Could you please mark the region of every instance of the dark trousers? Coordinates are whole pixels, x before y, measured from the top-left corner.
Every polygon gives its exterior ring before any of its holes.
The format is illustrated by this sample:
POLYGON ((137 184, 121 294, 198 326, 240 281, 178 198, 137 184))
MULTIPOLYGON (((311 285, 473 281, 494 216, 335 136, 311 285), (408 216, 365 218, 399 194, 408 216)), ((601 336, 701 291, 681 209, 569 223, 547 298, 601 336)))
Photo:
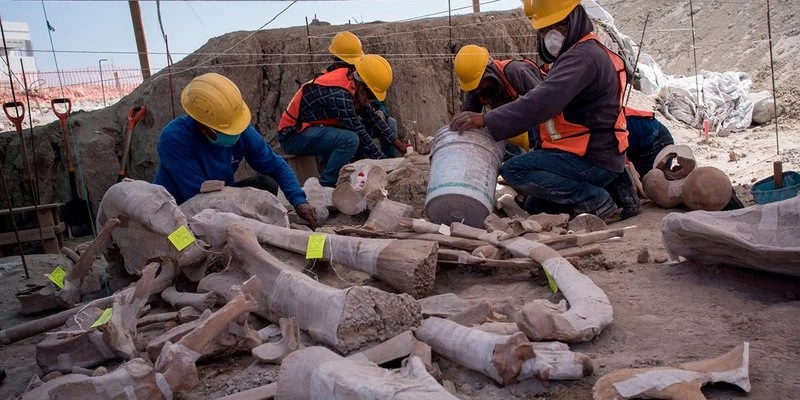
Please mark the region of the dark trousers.
POLYGON ((674 144, 674 141, 668 129, 659 123, 660 126, 655 139, 644 149, 637 149, 629 148, 627 154, 628 159, 632 162, 636 170, 643 179, 645 174, 651 170, 655 161, 655 158, 661 150, 670 145, 674 144))
POLYGON ((272 178, 268 176, 264 175, 259 175, 252 177, 248 178, 238 181, 233 184, 234 187, 252 187, 261 190, 267 191, 277 196, 279 187, 276 181, 272 178))

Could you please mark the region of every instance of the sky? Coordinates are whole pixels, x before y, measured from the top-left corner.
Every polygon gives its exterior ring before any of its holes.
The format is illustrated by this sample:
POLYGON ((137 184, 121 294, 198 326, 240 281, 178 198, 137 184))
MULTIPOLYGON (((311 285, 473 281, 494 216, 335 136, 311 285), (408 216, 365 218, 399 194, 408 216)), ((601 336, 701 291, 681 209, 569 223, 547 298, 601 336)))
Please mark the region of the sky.
MULTIPOLYGON (((56 31, 51 33, 59 68, 65 70, 97 66, 99 60, 104 58, 118 67, 138 68, 139 64, 128 2, 123 0, 109 1, 60 1, 44 0, 48 21, 56 31)), ((232 31, 256 30, 291 3, 290 1, 190 1, 161 1, 162 20, 168 39, 173 61, 177 61, 206 43, 210 39, 232 31)), ((317 18, 335 25, 351 22, 398 21, 438 12, 447 15, 448 0, 383 0, 313 1, 299 0, 264 29, 305 25, 305 18, 317 18)), ((3 21, 29 23, 38 71, 56 71, 41 1, 18 1, 0 0, 0 16, 3 21)), ((166 66, 165 46, 159 27, 155 1, 140 1, 152 73, 166 66)), ((495 0, 490 4, 481 5, 481 11, 504 10, 520 7, 520 0, 495 0)), ((468 7, 452 14, 470 13, 472 0, 450 0, 451 8, 468 7)))

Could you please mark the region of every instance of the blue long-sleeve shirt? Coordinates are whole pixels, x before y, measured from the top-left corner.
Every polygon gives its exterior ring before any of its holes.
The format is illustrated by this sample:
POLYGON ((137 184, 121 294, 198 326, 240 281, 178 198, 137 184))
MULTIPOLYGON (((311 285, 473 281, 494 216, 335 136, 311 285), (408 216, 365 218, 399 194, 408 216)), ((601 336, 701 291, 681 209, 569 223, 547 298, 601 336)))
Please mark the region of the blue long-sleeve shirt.
POLYGON ((154 183, 165 187, 179 205, 197 194, 203 182, 207 180, 221 180, 231 186, 234 182, 234 175, 243 157, 257 172, 274 178, 292 206, 307 202, 306 197, 294 173, 285 160, 274 152, 252 125, 243 132, 235 145, 226 148, 212 144, 200 131, 200 124, 188 116, 181 116, 168 123, 161 132, 158 143, 159 163, 154 183))

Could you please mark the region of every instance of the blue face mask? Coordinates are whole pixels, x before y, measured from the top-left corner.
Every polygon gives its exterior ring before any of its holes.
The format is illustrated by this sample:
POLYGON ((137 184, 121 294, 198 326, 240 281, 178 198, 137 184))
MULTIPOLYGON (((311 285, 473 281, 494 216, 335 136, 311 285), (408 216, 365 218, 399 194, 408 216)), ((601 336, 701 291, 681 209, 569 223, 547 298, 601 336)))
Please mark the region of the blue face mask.
POLYGON ((230 147, 237 143, 239 139, 240 135, 228 135, 224 134, 214 131, 217 138, 213 140, 209 138, 209 141, 213 144, 222 147, 230 147))

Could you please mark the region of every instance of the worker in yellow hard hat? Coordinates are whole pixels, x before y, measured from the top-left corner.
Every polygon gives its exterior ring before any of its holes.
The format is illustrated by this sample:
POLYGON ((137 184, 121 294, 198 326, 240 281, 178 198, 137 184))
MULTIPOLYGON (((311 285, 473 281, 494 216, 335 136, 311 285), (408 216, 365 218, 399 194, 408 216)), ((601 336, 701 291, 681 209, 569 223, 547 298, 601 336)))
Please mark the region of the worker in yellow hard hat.
POLYGON ((537 52, 544 62, 553 65, 543 82, 516 100, 482 114, 466 111, 453 116, 450 125, 451 129, 460 131, 485 126, 497 141, 513 137, 537 125, 542 148, 513 158, 502 165, 501 173, 506 183, 529 195, 527 209, 532 212, 547 212, 592 213, 608 221, 635 215, 639 210, 639 202, 625 167, 625 153, 629 145, 622 100, 627 79, 623 59, 602 44, 593 31, 594 26, 579 0, 532 0, 528 6, 532 25, 537 33, 537 52))
POLYGON ((396 134, 368 103, 374 100, 383 101, 392 82, 393 76, 390 64, 383 57, 376 55, 366 55, 356 60, 354 70, 341 68, 317 77, 302 85, 289 103, 279 122, 278 129, 278 140, 283 150, 290 154, 322 156, 326 161, 326 166, 319 179, 321 185, 333 187, 336 183, 340 168, 355 158, 383 159, 387 156, 373 143, 369 130, 378 131, 394 148, 404 152, 405 147, 396 134))
POLYGON ((355 63, 360 57, 365 56, 360 39, 354 34, 348 31, 344 31, 336 34, 333 38, 328 48, 329 52, 333 55, 333 63, 322 71, 323 74, 339 68, 354 68, 355 63))
MULTIPOLYGON (((496 60, 491 57, 487 49, 476 45, 466 45, 459 50, 454 61, 454 68, 460 87, 465 93, 460 110, 463 111, 480 112, 485 108, 494 109, 512 101, 534 89, 544 78, 544 74, 534 62, 528 59, 518 60, 496 60)), ((528 151, 532 145, 527 131, 517 136, 507 139, 509 143, 528 151)))
POLYGON ((276 154, 251 124, 251 113, 238 88, 231 80, 217 73, 207 73, 193 79, 182 91, 181 103, 187 114, 171 121, 163 128, 157 144, 159 163, 153 183, 164 186, 175 199, 180 204, 199 193, 202 182, 209 180, 220 180, 231 186, 246 186, 268 191, 275 194, 281 189, 300 217, 309 222, 312 226, 316 225, 316 210, 307 201, 306 196, 293 172, 284 159, 276 154), (239 181, 234 181, 235 172, 243 159, 261 175, 239 181))

